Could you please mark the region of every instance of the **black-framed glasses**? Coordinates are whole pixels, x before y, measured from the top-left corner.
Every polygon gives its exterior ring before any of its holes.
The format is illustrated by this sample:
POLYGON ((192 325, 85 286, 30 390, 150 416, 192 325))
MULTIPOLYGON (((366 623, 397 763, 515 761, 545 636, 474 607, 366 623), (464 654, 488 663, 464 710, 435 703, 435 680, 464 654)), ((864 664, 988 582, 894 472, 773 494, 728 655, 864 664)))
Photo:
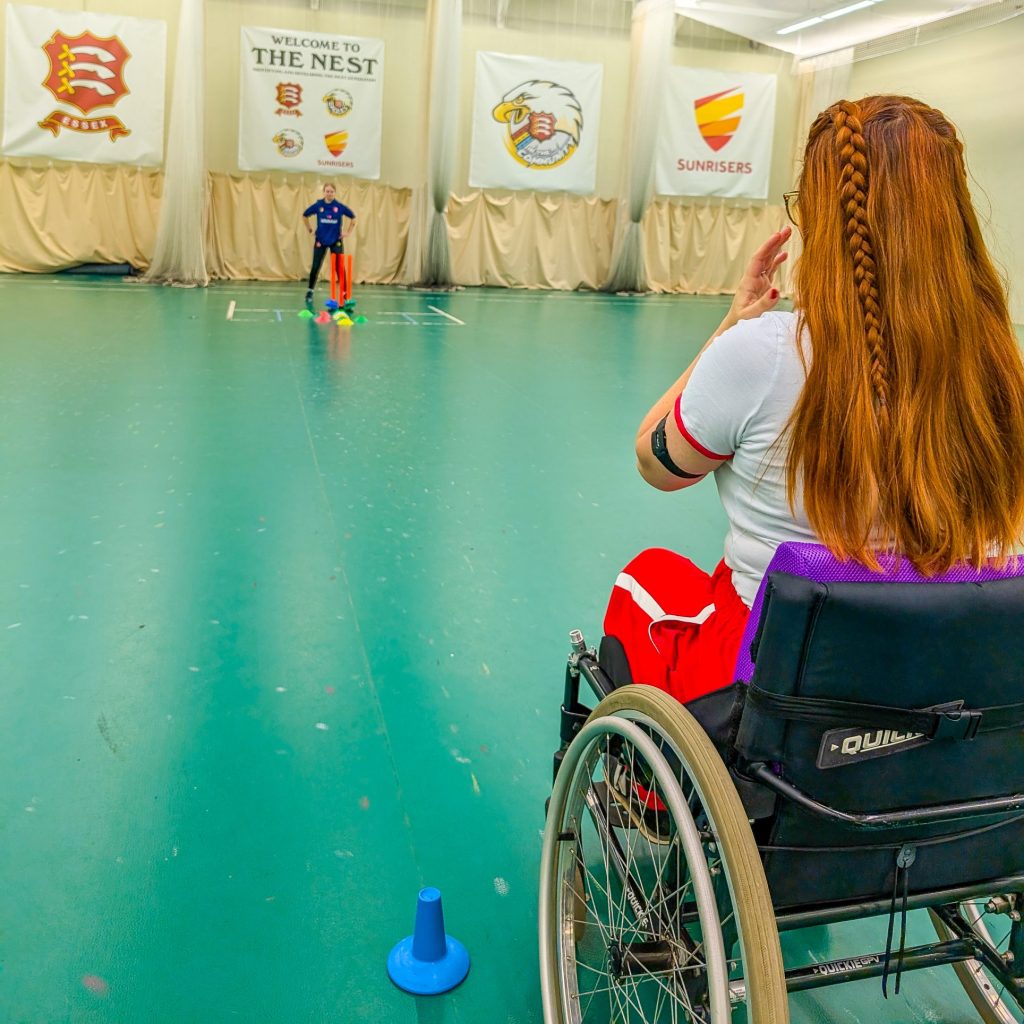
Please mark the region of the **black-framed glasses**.
POLYGON ((796 226, 797 222, 795 217, 795 213, 798 201, 799 191, 790 191, 783 193, 782 197, 784 202, 786 214, 789 220, 796 226))

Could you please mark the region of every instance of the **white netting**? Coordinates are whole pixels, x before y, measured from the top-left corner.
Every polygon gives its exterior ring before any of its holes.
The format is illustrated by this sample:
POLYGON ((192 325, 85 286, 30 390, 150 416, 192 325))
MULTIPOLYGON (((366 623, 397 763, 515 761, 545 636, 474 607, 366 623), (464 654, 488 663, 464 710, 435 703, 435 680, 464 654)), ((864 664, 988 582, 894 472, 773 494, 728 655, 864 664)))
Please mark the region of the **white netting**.
POLYGON ((153 258, 144 279, 149 282, 204 287, 209 282, 205 251, 205 232, 208 195, 204 156, 204 0, 181 0, 177 46, 159 225, 153 258))
POLYGON ((674 0, 641 0, 634 12, 632 26, 629 106, 627 116, 629 145, 626 150, 623 193, 610 273, 604 290, 640 292, 649 291, 649 280, 644 258, 644 240, 642 220, 653 195, 654 168, 662 97, 665 93, 673 43, 675 20, 674 0))
POLYGON ((403 275, 410 283, 433 286, 452 286, 453 278, 446 212, 449 196, 453 188, 459 105, 459 67, 462 21, 462 0, 430 0, 427 13, 427 33, 429 81, 426 127, 426 188, 418 190, 414 198, 407 251, 403 275))

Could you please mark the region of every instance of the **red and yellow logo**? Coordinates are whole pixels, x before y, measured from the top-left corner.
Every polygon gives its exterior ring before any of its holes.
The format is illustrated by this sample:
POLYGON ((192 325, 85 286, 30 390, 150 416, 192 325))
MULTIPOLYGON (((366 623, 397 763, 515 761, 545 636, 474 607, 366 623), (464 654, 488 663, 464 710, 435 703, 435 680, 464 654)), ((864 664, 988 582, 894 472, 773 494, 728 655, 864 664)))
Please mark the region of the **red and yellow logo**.
POLYGON ((704 141, 714 151, 719 151, 731 140, 741 121, 740 113, 744 104, 744 94, 739 86, 698 99, 694 101, 696 123, 704 141))
POLYGON ((276 88, 276 101, 280 106, 290 109, 299 106, 302 101, 302 85, 295 83, 277 83, 276 88))
POLYGON ((130 91, 123 78, 124 66, 131 55, 119 37, 99 37, 88 31, 72 37, 57 30, 42 48, 49 61, 49 72, 42 84, 58 102, 76 108, 83 117, 77 117, 57 109, 40 122, 40 126, 58 135, 61 127, 84 133, 107 131, 112 140, 131 133, 116 116, 105 115, 100 118, 92 113, 99 108, 111 107, 130 91))
POLYGON ((337 132, 326 134, 324 137, 325 144, 330 153, 336 158, 344 151, 347 146, 348 140, 348 132, 344 131, 337 131, 337 132))

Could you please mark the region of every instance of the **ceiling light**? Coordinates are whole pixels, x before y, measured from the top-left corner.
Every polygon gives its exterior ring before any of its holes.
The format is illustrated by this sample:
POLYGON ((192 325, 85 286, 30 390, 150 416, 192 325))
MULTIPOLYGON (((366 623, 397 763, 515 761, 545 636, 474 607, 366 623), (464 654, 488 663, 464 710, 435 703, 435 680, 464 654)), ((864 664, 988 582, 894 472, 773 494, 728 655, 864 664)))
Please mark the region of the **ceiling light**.
POLYGON ((777 30, 777 35, 785 35, 821 23, 823 18, 819 16, 814 17, 777 30))
POLYGON ((873 5, 876 0, 859 0, 861 1, 825 14, 820 17, 824 20, 829 20, 873 5))
POLYGON ((883 1, 881 0, 860 0, 854 3, 824 14, 812 17, 778 30, 776 34, 781 35, 789 34, 853 12, 867 8, 883 1))

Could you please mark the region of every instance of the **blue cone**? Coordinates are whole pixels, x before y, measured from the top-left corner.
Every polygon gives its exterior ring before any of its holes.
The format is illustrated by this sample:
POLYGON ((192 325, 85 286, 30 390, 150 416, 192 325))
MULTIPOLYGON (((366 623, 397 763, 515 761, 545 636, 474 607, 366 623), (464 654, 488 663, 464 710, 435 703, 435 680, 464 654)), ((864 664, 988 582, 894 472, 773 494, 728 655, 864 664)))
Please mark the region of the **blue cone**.
POLYGON ((445 933, 440 890, 432 887, 426 887, 420 890, 418 897, 414 934, 400 941, 389 953, 387 967, 390 978, 400 988, 416 995, 432 995, 449 991, 461 983, 468 974, 470 963, 468 952, 462 944, 445 933))
POLYGON ((325 308, 330 311, 336 311, 339 307, 339 303, 334 298, 330 298, 324 301, 325 308))

